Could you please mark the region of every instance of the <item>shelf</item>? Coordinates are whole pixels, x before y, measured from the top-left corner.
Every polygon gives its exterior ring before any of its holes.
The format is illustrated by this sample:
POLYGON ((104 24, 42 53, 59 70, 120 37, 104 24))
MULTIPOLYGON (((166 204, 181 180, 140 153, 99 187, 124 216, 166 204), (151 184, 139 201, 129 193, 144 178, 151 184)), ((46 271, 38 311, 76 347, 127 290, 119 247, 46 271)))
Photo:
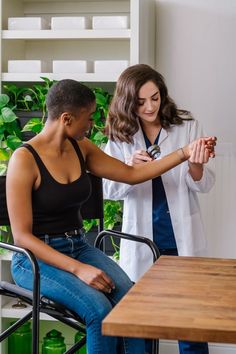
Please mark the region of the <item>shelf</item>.
POLYGON ((79 74, 71 73, 59 74, 61 73, 2 73, 2 81, 7 82, 37 82, 44 81, 40 78, 42 77, 46 77, 51 80, 71 79, 76 80, 82 82, 113 82, 117 81, 119 74, 111 73, 83 73, 79 74))
POLYGON ((130 65, 141 63, 146 63, 152 66, 155 64, 155 0, 76 0, 0 0, 0 6, 2 10, 2 26, 0 46, 0 72, 0 82, 41 82, 40 76, 47 77, 52 80, 59 80, 67 78, 87 83, 91 82, 108 84, 116 82, 121 72, 107 70, 103 73, 93 73, 91 68, 86 74, 71 73, 63 74, 53 73, 52 64, 53 60, 84 60, 91 62, 98 60, 127 60, 130 65), (72 16, 84 16, 88 21, 86 29, 76 30, 56 30, 50 29, 32 30, 8 30, 8 17, 42 17, 49 26, 52 17, 72 16), (128 16, 130 22, 128 28, 108 29, 95 29, 91 28, 93 16, 128 16), (8 60, 40 60, 45 64, 44 69, 45 73, 8 73, 8 60))
POLYGON ((31 30, 33 31, 27 30, 2 30, 2 39, 21 39, 30 40, 34 39, 34 40, 67 39, 112 39, 116 40, 121 39, 130 39, 131 33, 130 29, 124 29, 116 30, 112 29, 106 30, 95 30, 90 29, 86 30, 31 30))
POLYGON ((0 255, 0 261, 11 261, 12 257, 12 253, 13 254, 11 251, 7 251, 7 252, 0 255))
MULTIPOLYGON (((12 308, 12 305, 16 303, 16 299, 14 299, 9 302, 2 307, 2 311, 1 316, 3 318, 18 318, 22 317, 27 314, 31 307, 31 306, 27 304, 27 307, 22 309, 20 309, 12 308)), ((40 319, 43 320, 56 321, 55 319, 48 315, 40 313, 40 319)))

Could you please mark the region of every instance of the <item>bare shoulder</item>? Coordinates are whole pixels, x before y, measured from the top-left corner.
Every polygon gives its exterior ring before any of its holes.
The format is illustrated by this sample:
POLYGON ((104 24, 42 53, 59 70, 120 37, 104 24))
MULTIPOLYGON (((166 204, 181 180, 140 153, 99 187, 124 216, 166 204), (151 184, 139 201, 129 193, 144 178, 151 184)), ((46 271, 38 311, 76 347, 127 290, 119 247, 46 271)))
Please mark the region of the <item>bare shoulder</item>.
MULTIPOLYGON (((13 165, 18 164, 23 165, 32 164, 32 163, 34 160, 33 156, 28 149, 24 148, 25 147, 21 147, 17 149, 16 149, 13 153, 10 159, 10 165, 15 164, 13 165)), ((32 168, 32 165, 31 166, 32 168)))
POLYGON ((82 139, 84 140, 78 141, 78 143, 80 148, 83 154, 85 159, 89 156, 89 154, 97 151, 97 152, 101 150, 93 143, 87 138, 82 139))
POLYGON ((9 162, 7 174, 7 178, 8 180, 14 178, 20 179, 24 180, 35 180, 37 177, 37 171, 38 171, 36 163, 33 156, 26 148, 22 147, 21 147, 14 151, 14 152, 11 157, 9 162))

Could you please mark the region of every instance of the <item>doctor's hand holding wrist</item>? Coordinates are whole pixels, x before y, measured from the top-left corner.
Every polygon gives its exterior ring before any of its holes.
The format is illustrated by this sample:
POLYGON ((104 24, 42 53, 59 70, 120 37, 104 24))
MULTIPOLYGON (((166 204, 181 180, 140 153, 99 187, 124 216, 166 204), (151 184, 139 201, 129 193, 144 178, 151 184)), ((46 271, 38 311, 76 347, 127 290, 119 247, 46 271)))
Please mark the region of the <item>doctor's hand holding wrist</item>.
POLYGON ((216 137, 204 137, 197 139, 182 148, 179 149, 182 150, 183 155, 183 159, 187 160, 188 159, 190 163, 201 163, 199 164, 207 163, 210 157, 214 158, 215 157, 215 153, 214 148, 216 144, 216 137))
POLYGON ((189 166, 189 172, 192 177, 194 181, 198 181, 202 179, 203 173, 203 164, 207 163, 208 162, 210 157, 213 158, 215 157, 215 153, 214 148, 216 144, 216 137, 210 137, 208 138, 201 138, 191 143, 189 147, 190 147, 189 151, 190 155, 188 160, 189 166))

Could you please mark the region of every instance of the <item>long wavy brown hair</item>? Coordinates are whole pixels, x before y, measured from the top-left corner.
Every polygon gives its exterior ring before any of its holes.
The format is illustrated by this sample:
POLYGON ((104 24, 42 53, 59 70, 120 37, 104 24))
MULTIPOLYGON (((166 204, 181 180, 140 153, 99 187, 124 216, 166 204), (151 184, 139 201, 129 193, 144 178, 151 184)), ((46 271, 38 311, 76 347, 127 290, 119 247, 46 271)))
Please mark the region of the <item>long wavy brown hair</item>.
POLYGON ((168 90, 162 75, 146 64, 138 64, 129 67, 121 74, 117 82, 113 98, 111 102, 106 123, 105 131, 110 140, 119 140, 122 142, 132 143, 134 134, 139 130, 137 111, 138 103, 138 94, 140 89, 146 82, 151 81, 159 88, 161 99, 161 103, 159 112, 160 122, 162 127, 167 129, 172 125, 181 125, 185 119, 192 119, 190 112, 178 109, 174 101, 168 96, 168 90))

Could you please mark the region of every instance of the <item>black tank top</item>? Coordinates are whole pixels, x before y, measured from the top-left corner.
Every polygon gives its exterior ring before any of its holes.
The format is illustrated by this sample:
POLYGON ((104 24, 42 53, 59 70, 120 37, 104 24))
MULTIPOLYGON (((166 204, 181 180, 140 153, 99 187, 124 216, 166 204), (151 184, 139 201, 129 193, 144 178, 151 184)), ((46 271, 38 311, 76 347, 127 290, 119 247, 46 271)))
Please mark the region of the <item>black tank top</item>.
POLYGON ((90 180, 87 174, 84 160, 82 154, 76 141, 70 138, 70 140, 77 154, 81 168, 81 176, 76 180, 67 184, 61 184, 54 179, 49 172, 38 154, 30 144, 24 144, 23 147, 27 148, 33 155, 39 169, 41 177, 41 183, 37 190, 32 190, 33 227, 33 234, 38 236, 46 234, 51 235, 61 234, 61 233, 82 227, 82 220, 80 212, 80 207, 88 198, 91 192, 91 187, 90 180))

